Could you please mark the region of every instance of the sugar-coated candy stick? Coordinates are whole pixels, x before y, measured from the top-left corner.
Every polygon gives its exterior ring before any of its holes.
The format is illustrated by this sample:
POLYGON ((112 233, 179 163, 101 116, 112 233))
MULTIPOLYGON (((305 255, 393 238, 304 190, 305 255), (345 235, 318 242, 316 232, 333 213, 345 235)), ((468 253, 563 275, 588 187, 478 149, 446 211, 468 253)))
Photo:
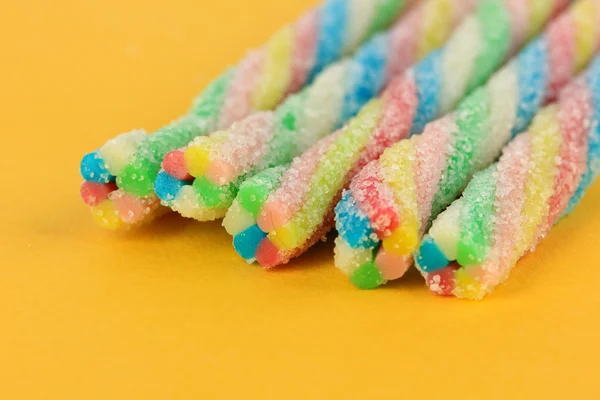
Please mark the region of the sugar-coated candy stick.
POLYGON ((255 114, 236 124, 226 131, 195 139, 187 147, 168 153, 163 162, 163 170, 155 182, 155 191, 164 204, 185 216, 203 220, 225 216, 217 211, 224 210, 231 205, 241 183, 261 170, 289 162, 326 135, 334 131, 357 113, 364 104, 379 93, 392 77, 402 72, 417 61, 444 44, 453 29, 475 5, 476 0, 426 0, 398 21, 390 30, 375 37, 362 47, 353 58, 342 61, 329 67, 314 82, 296 95, 290 97, 275 111, 255 114), (192 185, 194 190, 182 187, 192 185))
POLYGON ((429 288, 438 294, 479 300, 506 280, 519 259, 536 246, 562 216, 571 211, 600 173, 600 57, 596 57, 588 72, 568 86, 561 94, 558 102, 543 109, 536 116, 528 132, 518 136, 505 148, 499 162, 476 174, 461 197, 437 218, 423 241, 416 258, 418 267, 426 278, 429 288))
MULTIPOLYGON (((270 194, 262 206, 256 224, 267 235, 256 248, 254 257, 264 267, 271 267, 285 263, 303 252, 327 233, 333 227, 333 209, 344 188, 356 172, 368 162, 379 157, 385 148, 415 132, 421 131, 424 125, 438 115, 454 107, 462 96, 484 83, 511 51, 524 43, 531 34, 540 30, 553 13, 566 5, 566 1, 542 2, 521 2, 494 0, 482 0, 474 13, 461 24, 444 48, 431 55, 404 74, 394 79, 380 98, 371 101, 343 129, 320 141, 302 156, 296 159, 282 177, 279 187, 270 194)), ((245 232, 235 232, 237 236, 245 232)))
POLYGON ((195 101, 193 107, 185 116, 149 135, 142 130, 119 135, 97 150, 83 157, 80 170, 85 181, 108 185, 115 181, 119 189, 99 203, 91 206, 94 215, 100 215, 99 223, 106 228, 120 228, 140 223, 155 216, 160 205, 154 191, 154 183, 163 159, 168 152, 189 143, 194 137, 230 127, 232 123, 256 111, 273 109, 288 95, 300 89, 328 65, 356 48, 363 41, 385 28, 407 9, 414 0, 326 0, 322 6, 307 13, 294 24, 286 27, 276 33, 264 47, 251 52, 238 66, 227 71, 209 85, 195 101))
POLYGON ((513 61, 495 75, 486 86, 477 90, 461 103, 455 112, 427 126, 424 133, 400 142, 386 151, 379 160, 372 162, 354 178, 338 209, 336 217, 339 236, 336 242, 336 265, 360 288, 374 288, 390 280, 400 278, 413 262, 413 252, 418 249, 421 238, 431 221, 454 200, 458 197, 475 172, 491 164, 499 155, 503 147, 514 135, 526 129, 536 112, 545 102, 554 98, 558 90, 591 59, 600 41, 599 31, 596 27, 600 22, 600 0, 582 0, 549 26, 545 34, 531 44, 513 61))

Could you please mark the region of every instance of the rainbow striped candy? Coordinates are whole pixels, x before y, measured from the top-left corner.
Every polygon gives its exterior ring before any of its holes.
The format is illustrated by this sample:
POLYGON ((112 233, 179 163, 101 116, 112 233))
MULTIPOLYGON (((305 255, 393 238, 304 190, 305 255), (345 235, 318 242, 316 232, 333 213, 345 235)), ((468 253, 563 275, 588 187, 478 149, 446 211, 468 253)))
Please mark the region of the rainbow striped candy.
POLYGON ((390 280, 401 278, 412 263, 414 251, 418 249, 422 236, 433 219, 459 196, 475 172, 487 167, 498 157, 504 145, 516 134, 526 129, 536 113, 545 102, 552 100, 563 86, 590 61, 600 42, 600 0, 581 0, 548 28, 545 34, 531 44, 513 61, 495 75, 486 86, 475 91, 459 105, 456 111, 427 126, 423 134, 404 140, 390 148, 378 160, 371 163, 356 176, 337 208, 337 228, 340 235, 336 242, 336 266, 346 274, 360 288, 374 288, 390 280))
POLYGON ((155 192, 164 204, 185 216, 203 221, 223 217, 227 209, 232 203, 243 181, 265 169, 290 162, 323 137, 337 129, 358 112, 363 105, 379 93, 392 77, 403 72, 412 64, 444 44, 452 30, 475 5, 476 0, 427 0, 399 21, 392 29, 373 38, 354 57, 333 65, 323 72, 313 83, 298 94, 290 97, 275 111, 253 114, 225 131, 221 131, 209 136, 195 138, 187 147, 168 153, 163 162, 163 168, 155 182, 155 192))
POLYGON ((160 204, 154 193, 154 181, 160 169, 160 164, 167 153, 188 143, 195 137, 220 129, 228 128, 233 123, 256 111, 273 109, 288 95, 297 91, 309 82, 328 65, 354 49, 362 42, 387 26, 411 4, 414 0, 327 0, 320 8, 310 11, 291 26, 287 26, 274 35, 264 47, 250 53, 238 66, 227 71, 209 85, 195 101, 193 107, 185 116, 149 135, 140 130, 119 135, 97 150, 84 156, 81 163, 80 171, 85 181, 82 186, 83 199, 92 209, 99 223, 106 228, 121 228, 147 221, 156 215, 160 204))
MULTIPOLYGON (((266 196, 255 218, 242 207, 231 207, 224 221, 225 228, 234 236, 234 244, 239 253, 240 235, 247 238, 242 248, 249 249, 249 243, 260 243, 252 250, 243 251, 246 259, 255 258, 264 267, 271 267, 285 263, 303 252, 327 233, 333 226, 333 208, 340 197, 343 188, 360 168, 379 156, 385 148, 413 133, 420 132, 427 122, 453 108, 461 97, 484 83, 511 51, 524 43, 528 37, 542 29, 547 20, 568 2, 562 0, 547 2, 522 2, 495 0, 482 0, 474 13, 463 22, 444 48, 431 55, 406 73, 394 79, 381 97, 369 102, 345 128, 322 140, 293 162, 283 175, 277 188, 266 196), (246 257, 253 252, 253 258, 246 257)), ((243 199, 247 194, 241 189, 237 197, 243 199)))
POLYGON ((518 260, 537 245, 562 215, 571 211, 600 173, 600 56, 597 56, 586 75, 571 84, 562 92, 558 102, 545 108, 538 113, 528 132, 517 137, 506 147, 499 162, 475 175, 462 196, 436 219, 423 242, 416 258, 418 267, 424 275, 431 290, 439 294, 471 299, 480 299, 506 280, 518 260))

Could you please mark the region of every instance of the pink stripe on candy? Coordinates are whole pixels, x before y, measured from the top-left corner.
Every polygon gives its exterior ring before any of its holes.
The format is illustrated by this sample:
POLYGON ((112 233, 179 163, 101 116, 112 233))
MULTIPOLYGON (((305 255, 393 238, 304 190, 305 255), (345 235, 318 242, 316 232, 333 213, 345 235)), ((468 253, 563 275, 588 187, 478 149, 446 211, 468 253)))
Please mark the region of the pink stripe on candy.
POLYGON ((184 154, 184 149, 178 149, 168 153, 163 160, 162 164, 162 168, 170 175, 180 180, 192 180, 193 178, 189 173, 186 164, 184 154))
POLYGON ((404 256, 387 253, 381 247, 375 259, 375 264, 381 273, 383 278, 386 280, 395 280, 401 278, 405 274, 412 264, 413 260, 413 256, 404 256))
POLYGON ((481 282, 492 287, 499 284, 506 271, 510 266, 519 235, 518 231, 521 225, 521 212, 525 199, 525 187, 528 174, 528 168, 531 155, 531 150, 529 141, 530 135, 523 135, 518 137, 507 146, 498 166, 498 182, 496 186, 496 195, 495 224, 493 236, 490 244, 491 252, 482 267, 485 272, 481 282))
POLYGON ((292 74, 291 81, 289 86, 288 95, 297 92, 305 85, 308 74, 313 67, 314 63, 318 33, 319 13, 314 10, 303 17, 295 27, 296 35, 292 59, 292 74))
POLYGON ((554 3, 554 7, 552 13, 552 15, 557 15, 564 11, 564 8, 573 0, 556 0, 554 3))
POLYGON ((104 184, 85 181, 81 185, 80 190, 80 194, 85 204, 92 207, 98 205, 102 201, 108 198, 109 194, 117 189, 117 185, 114 183, 110 183, 104 184))
POLYGON ((256 254, 256 258, 258 263, 262 266, 266 268, 271 268, 281 264, 281 259, 279 254, 279 250, 268 238, 264 238, 260 243, 257 249, 256 254))
POLYGON ((405 18, 402 23, 397 25, 392 32, 390 39, 390 51, 387 53, 389 60, 386 73, 386 82, 389 79, 402 73, 413 64, 417 57, 417 41, 421 36, 422 25, 423 21, 424 7, 418 7, 405 18))
POLYGON ((230 182, 236 177, 234 166, 227 162, 222 160, 213 160, 209 165, 205 173, 206 178, 213 183, 217 185, 224 185, 230 182))
POLYGON ((155 198, 141 198, 125 193, 120 190, 118 190, 111 193, 109 197, 113 204, 115 209, 118 213, 119 217, 124 223, 131 224, 135 224, 142 221, 150 212, 156 209, 160 206, 160 202, 155 198))
POLYGON ((560 151, 561 162, 557 165, 557 174, 555 178, 553 194, 548 200, 549 212, 547 223, 542 225, 540 234, 546 233, 554 224, 578 186, 582 175, 586 168, 587 142, 587 135, 589 128, 589 121, 592 112, 591 95, 588 89, 581 81, 567 87, 561 94, 559 118, 563 136, 560 151))
POLYGON ((434 122, 427 125, 423 134, 415 139, 417 143, 416 150, 416 171, 415 176, 417 197, 421 219, 421 228, 424 229, 431 215, 431 209, 434 196, 438 188, 438 184, 441 178, 442 172, 446 166, 447 155, 452 137, 456 129, 454 114, 450 114, 434 122))
POLYGON ((547 100, 555 100, 560 90, 570 79, 574 72, 575 66, 573 61, 575 57, 575 46, 574 28, 572 18, 561 18, 551 25, 547 33, 548 38, 550 42, 549 51, 550 74, 547 100))
POLYGON ((353 197, 356 202, 359 209, 366 214, 376 234, 382 239, 389 235, 398 227, 399 219, 392 190, 384 183, 382 178, 379 173, 380 167, 378 161, 373 161, 360 171, 360 172, 351 182, 350 189, 353 197))
POLYGON ((529 6, 527 5, 527 1, 521 0, 508 0, 505 2, 509 12, 509 16, 511 21, 511 41, 512 45, 511 49, 511 53, 513 53, 519 49, 519 44, 523 43, 523 38, 526 36, 529 25, 529 6))
POLYGON ((353 175, 357 172, 369 162, 379 158, 385 149, 402 139, 406 138, 409 134, 418 104, 418 99, 415 81, 406 74, 395 79, 389 86, 384 93, 382 97, 384 103, 382 116, 368 143, 361 153, 360 157, 349 177, 353 175))
POLYGON ((260 49, 250 53, 236 71, 234 77, 229 85, 229 89, 222 107, 219 122, 219 128, 224 129, 230 127, 233 122, 243 119, 252 112, 252 101, 251 97, 259 80, 262 71, 265 55, 265 49, 260 49))
POLYGON ((438 295, 447 296, 452 296, 455 287, 454 278, 454 273, 460 267, 455 263, 453 263, 448 266, 440 270, 433 273, 426 274, 426 282, 428 287, 438 295))

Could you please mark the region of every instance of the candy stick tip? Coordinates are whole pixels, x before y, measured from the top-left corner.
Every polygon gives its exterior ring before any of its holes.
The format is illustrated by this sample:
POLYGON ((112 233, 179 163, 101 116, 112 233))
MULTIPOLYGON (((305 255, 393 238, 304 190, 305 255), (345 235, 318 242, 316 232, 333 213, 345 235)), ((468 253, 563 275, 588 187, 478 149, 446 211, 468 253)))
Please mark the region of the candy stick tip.
POLYGON ((189 172, 186 165, 185 159, 184 152, 180 150, 176 150, 168 153, 163 160, 162 164, 162 168, 170 175, 175 178, 181 180, 192 180, 193 178, 189 172))

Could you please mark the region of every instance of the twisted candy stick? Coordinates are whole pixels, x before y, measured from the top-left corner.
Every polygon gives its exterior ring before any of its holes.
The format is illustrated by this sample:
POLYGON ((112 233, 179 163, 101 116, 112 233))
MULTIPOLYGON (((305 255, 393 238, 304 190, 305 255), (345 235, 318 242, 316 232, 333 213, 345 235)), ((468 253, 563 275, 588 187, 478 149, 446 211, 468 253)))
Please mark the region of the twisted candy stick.
POLYGON ((164 204, 185 216, 201 220, 208 220, 223 217, 238 191, 240 184, 246 179, 266 168, 289 162, 324 136, 332 132, 357 113, 362 106, 379 92, 390 79, 444 43, 454 27, 474 6, 476 0, 427 0, 398 22, 394 28, 375 37, 351 59, 335 64, 321 74, 312 85, 290 98, 274 112, 267 112, 255 114, 236 124, 228 130, 204 137, 198 137, 187 147, 168 153, 163 162, 163 168, 155 182, 155 191, 164 204))
POLYGON ((85 180, 82 189, 83 200, 91 207, 100 225, 109 228, 117 228, 146 221, 155 216, 159 203, 154 193, 154 181, 159 171, 161 161, 168 152, 184 145, 197 136, 229 127, 233 122, 243 118, 255 111, 272 109, 287 95, 298 90, 313 79, 324 67, 355 48, 364 40, 383 29, 397 17, 414 0, 327 0, 323 6, 306 14, 292 26, 288 26, 274 35, 265 47, 250 53, 237 67, 226 72, 217 79, 198 97, 189 113, 180 119, 150 135, 146 135, 143 131, 135 131, 118 136, 96 151, 86 155, 81 162, 81 173, 85 180))
MULTIPOLYGON (((223 223, 229 233, 235 235, 234 246, 247 249, 250 243, 260 243, 254 250, 254 256, 261 265, 268 267, 279 265, 302 253, 333 227, 333 209, 343 188, 360 168, 380 155, 386 147, 414 132, 419 132, 426 123, 441 113, 450 110, 462 96, 483 83, 503 61, 512 49, 525 42, 527 34, 538 32, 554 11, 565 5, 564 1, 526 3, 513 1, 483 0, 474 14, 466 19, 443 49, 431 55, 413 69, 393 81, 381 97, 372 101, 343 129, 317 143, 301 157, 296 159, 282 177, 277 189, 271 192, 260 207, 256 218, 244 213, 243 207, 232 207, 223 223), (251 225, 255 220, 260 230, 251 225), (237 222, 245 220, 245 225, 237 222)), ((241 189, 238 198, 242 198, 246 195, 241 189)))
POLYGON ((336 242, 336 265, 360 288, 374 288, 390 280, 400 278, 412 263, 412 253, 418 248, 420 240, 430 222, 459 195, 475 172, 491 164, 499 155, 504 144, 515 134, 525 129, 544 102, 553 98, 561 87, 590 60, 600 41, 599 31, 594 27, 600 23, 600 0, 582 0, 549 27, 545 34, 529 46, 512 62, 493 77, 486 87, 477 90, 458 106, 457 111, 427 126, 424 133, 401 142, 386 151, 379 160, 370 164, 357 175, 337 209, 337 226, 340 236, 336 242))
POLYGON ((570 85, 562 93, 558 103, 549 106, 538 113, 529 131, 519 136, 508 145, 498 163, 475 175, 460 199, 455 201, 434 223, 424 241, 416 258, 418 267, 424 275, 431 290, 439 294, 479 300, 506 280, 512 268, 526 252, 532 251, 564 213, 570 211, 600 173, 600 57, 597 57, 587 74, 570 85))

